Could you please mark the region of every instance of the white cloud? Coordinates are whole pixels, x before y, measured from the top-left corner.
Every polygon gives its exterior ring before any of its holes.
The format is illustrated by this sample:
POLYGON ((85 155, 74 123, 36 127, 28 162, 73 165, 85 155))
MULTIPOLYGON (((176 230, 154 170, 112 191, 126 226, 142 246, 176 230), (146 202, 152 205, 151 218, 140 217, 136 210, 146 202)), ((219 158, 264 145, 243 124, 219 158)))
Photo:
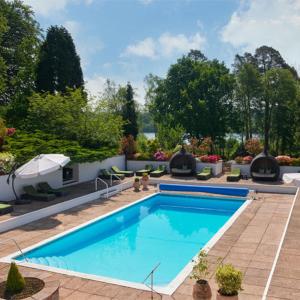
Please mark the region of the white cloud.
POLYGON ((155 58, 156 55, 155 44, 154 40, 151 38, 147 38, 133 45, 129 45, 126 49, 124 55, 133 55, 150 58, 155 58))
POLYGON ((80 32, 81 26, 79 22, 71 20, 67 20, 69 21, 65 21, 64 26, 71 34, 73 36, 77 36, 80 32))
POLYGON ((102 50, 104 46, 102 42, 99 38, 99 37, 88 35, 84 33, 84 28, 81 23, 73 20, 67 20, 63 25, 71 34, 75 42, 76 48, 80 56, 83 69, 84 69, 90 64, 91 58, 92 56, 102 50))
POLYGON ((90 78, 86 78, 85 85, 85 86, 87 90, 92 96, 96 96, 104 90, 105 84, 107 79, 106 78, 99 75, 94 75, 94 76, 90 78))
POLYGON ((164 57, 165 56, 170 56, 174 53, 178 52, 182 53, 187 52, 192 49, 201 49, 205 42, 205 38, 203 37, 198 33, 189 37, 185 36, 184 34, 180 34, 173 36, 168 33, 164 33, 166 34, 161 35, 159 39, 160 50, 164 57))
MULTIPOLYGON (((95 74, 95 75, 91 77, 87 77, 85 81, 85 85, 86 89, 91 96, 96 96, 102 93, 105 87, 106 82, 107 80, 108 79, 101 75, 95 74)), ((142 81, 130 81, 131 84, 135 92, 135 98, 140 104, 144 104, 145 100, 145 89, 144 82, 142 81)), ((120 78, 114 77, 116 78, 109 78, 112 79, 116 84, 125 85, 126 85, 128 81, 127 79, 120 78)))
POLYGON ((241 2, 239 9, 232 15, 228 23, 223 29, 221 33, 221 37, 224 42, 230 43, 233 47, 240 48, 244 51, 253 51, 258 47, 264 45, 270 46, 278 50, 289 63, 296 66, 300 64, 300 58, 299 54, 300 44, 300 0, 249 0, 241 2))
POLYGON ((139 2, 145 5, 148 5, 154 1, 155 0, 138 0, 139 2))
POLYGON ((79 3, 81 2, 87 5, 88 5, 92 4, 94 0, 23 0, 24 3, 32 7, 33 11, 38 14, 45 16, 49 16, 50 14, 58 12, 64 10, 68 4, 75 3, 79 3))
POLYGON ((169 33, 163 33, 158 39, 154 39, 149 37, 132 45, 129 45, 121 55, 122 56, 130 56, 132 55, 154 59, 162 57, 170 57, 175 54, 187 52, 192 49, 200 49, 204 46, 206 41, 204 37, 199 33, 189 36, 183 35, 185 34, 172 35, 169 33))

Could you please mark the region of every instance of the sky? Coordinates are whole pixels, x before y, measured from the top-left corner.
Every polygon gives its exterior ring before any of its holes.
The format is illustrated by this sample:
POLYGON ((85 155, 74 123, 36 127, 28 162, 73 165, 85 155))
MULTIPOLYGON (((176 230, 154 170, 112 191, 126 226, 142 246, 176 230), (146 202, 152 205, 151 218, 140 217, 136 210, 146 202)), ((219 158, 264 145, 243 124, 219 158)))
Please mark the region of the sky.
POLYGON ((300 67, 300 0, 22 0, 27 4, 31 6, 39 23, 45 34, 48 27, 52 25, 61 25, 66 27, 72 35, 80 57, 87 89, 92 95, 96 95, 103 90, 106 79, 112 80, 118 84, 125 84, 130 81, 135 90, 137 100, 143 105, 145 94, 145 77, 150 73, 160 76, 165 76, 170 65, 183 55, 188 53, 190 49, 199 49, 210 59, 217 58, 231 68, 236 53, 252 52, 261 45, 271 46, 280 51, 285 60, 299 71, 300 67))

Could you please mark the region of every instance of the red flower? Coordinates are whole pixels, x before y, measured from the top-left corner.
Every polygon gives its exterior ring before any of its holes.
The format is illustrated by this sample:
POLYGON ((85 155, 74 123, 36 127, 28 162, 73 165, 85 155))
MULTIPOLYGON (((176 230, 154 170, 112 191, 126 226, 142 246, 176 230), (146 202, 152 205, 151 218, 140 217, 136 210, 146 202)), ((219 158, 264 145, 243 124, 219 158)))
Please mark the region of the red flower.
POLYGON ((6 130, 6 134, 7 136, 11 136, 15 133, 16 129, 14 128, 7 128, 6 130))

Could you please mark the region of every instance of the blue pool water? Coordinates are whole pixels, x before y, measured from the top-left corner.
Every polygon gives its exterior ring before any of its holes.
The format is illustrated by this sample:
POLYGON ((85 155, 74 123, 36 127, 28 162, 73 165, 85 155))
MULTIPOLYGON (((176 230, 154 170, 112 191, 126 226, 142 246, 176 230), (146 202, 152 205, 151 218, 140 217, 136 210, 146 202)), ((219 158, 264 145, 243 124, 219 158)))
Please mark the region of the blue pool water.
MULTIPOLYGON (((157 194, 143 201, 66 235, 26 253, 30 262, 43 265, 95 275, 134 282, 141 283, 154 266, 161 263, 155 274, 155 285, 162 286, 169 284, 184 267, 217 232, 244 202, 244 198, 233 200, 210 197, 199 197, 180 195, 157 194)), ((15 259, 22 260, 21 256, 15 259)))

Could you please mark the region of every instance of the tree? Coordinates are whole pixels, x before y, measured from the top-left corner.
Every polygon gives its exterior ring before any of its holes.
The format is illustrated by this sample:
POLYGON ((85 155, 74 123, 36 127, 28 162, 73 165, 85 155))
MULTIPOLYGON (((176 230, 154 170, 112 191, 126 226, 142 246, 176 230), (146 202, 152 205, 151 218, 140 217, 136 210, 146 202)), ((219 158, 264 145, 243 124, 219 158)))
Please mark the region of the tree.
POLYGON ((132 135, 135 139, 137 136, 138 132, 137 117, 136 104, 134 100, 134 94, 133 89, 130 83, 128 83, 126 87, 126 89, 123 89, 124 97, 124 102, 122 108, 122 115, 124 123, 123 129, 124 131, 124 135, 127 136, 132 135))
POLYGON ((236 71, 236 89, 235 98, 237 102, 237 106, 239 110, 241 119, 243 124, 243 132, 245 132, 245 136, 246 140, 252 138, 253 130, 253 119, 255 114, 257 110, 258 102, 260 98, 261 94, 261 77, 258 71, 254 65, 249 63, 243 63, 236 71))
POLYGON ((48 94, 35 94, 30 97, 29 104, 28 117, 26 121, 26 128, 27 132, 34 132, 39 130, 49 134, 52 134, 67 140, 73 140, 78 141, 80 145, 90 148, 97 148, 104 145, 116 146, 122 135, 122 118, 107 111, 107 103, 103 101, 96 103, 95 107, 87 104, 84 95, 83 96, 80 88, 74 91, 68 89, 66 93, 48 94))
POLYGON ((47 31, 47 36, 41 47, 39 55, 39 60, 37 68, 37 76, 36 83, 37 91, 42 92, 48 92, 52 93, 57 92, 66 92, 67 88, 75 89, 82 88, 84 84, 82 70, 80 64, 80 59, 76 51, 73 40, 69 32, 64 27, 52 26, 47 31))
POLYGON ((265 143, 265 149, 269 149, 269 141, 270 131, 272 134, 272 140, 274 144, 274 149, 276 153, 283 153, 290 148, 289 145, 292 145, 295 131, 295 121, 296 116, 293 109, 296 103, 297 95, 296 81, 295 81, 291 72, 286 69, 273 68, 267 71, 263 80, 264 95, 263 96, 264 103, 265 143))
POLYGON ((27 110, 27 96, 31 94, 34 89, 36 61, 41 37, 41 31, 38 24, 35 20, 31 9, 18 0, 8 1, 0 0, 0 11, 1 13, 0 22, 0 87, 1 91, 0 96, 0 105, 9 105, 6 117, 9 124, 19 125, 26 116, 27 110))
POLYGON ((207 60, 197 60, 184 56, 178 60, 176 64, 170 66, 166 78, 162 79, 155 77, 148 77, 148 86, 152 88, 147 90, 148 104, 153 115, 156 123, 162 123, 162 121, 170 127, 174 127, 179 125, 190 135, 198 138, 208 136, 212 137, 213 141, 223 139, 229 127, 229 115, 232 110, 233 104, 232 100, 234 84, 234 78, 224 64, 215 60, 211 61, 207 60))

